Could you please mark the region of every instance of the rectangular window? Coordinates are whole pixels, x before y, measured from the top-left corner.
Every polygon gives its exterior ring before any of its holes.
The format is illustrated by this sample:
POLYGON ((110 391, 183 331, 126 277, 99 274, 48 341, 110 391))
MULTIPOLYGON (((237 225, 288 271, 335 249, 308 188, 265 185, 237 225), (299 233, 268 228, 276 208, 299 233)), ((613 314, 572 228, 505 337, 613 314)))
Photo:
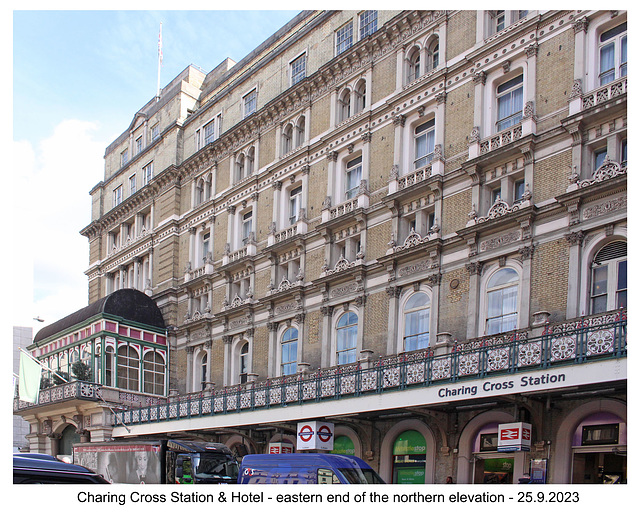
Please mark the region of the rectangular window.
POLYGON ((136 155, 140 153, 143 149, 143 141, 142 136, 141 136, 137 138, 135 142, 135 151, 136 155))
POLYGON ((136 191, 136 176, 134 175, 129 178, 129 183, 130 195, 133 195, 136 191))
POLYGON ((129 161, 129 153, 128 148, 121 152, 121 156, 120 160, 121 162, 121 166, 125 166, 129 161))
POLYGON ((525 188, 525 184, 523 179, 515 181, 514 186, 514 201, 517 202, 522 200, 524 195, 525 188))
POLYGON ((153 162, 150 162, 150 163, 143 167, 142 171, 143 175, 143 185, 148 185, 151 180, 153 176, 153 162))
POLYGON ((582 445, 619 444, 619 424, 601 424, 597 425, 583 426, 582 431, 582 445))
POLYGON ((602 165, 603 164, 607 154, 607 151, 606 146, 605 148, 599 149, 595 151, 594 152, 594 172, 598 170, 602 165))
POLYGON ((252 232, 252 211, 249 211, 242 216, 242 239, 243 245, 247 245, 249 241, 250 236, 252 232))
POLYGON ((304 79, 306 76, 306 55, 305 53, 291 62, 290 67, 291 84, 292 86, 304 79))
POLYGON ((504 10, 500 10, 495 12, 495 16, 493 17, 494 25, 494 32, 498 32, 504 29, 505 27, 506 16, 504 10))
POLYGON ((212 120, 212 121, 208 123, 203 127, 204 133, 204 145, 206 145, 214 141, 215 137, 215 120, 212 120))
POLYGON ((599 75, 600 85, 604 85, 609 83, 616 79, 627 75, 627 22, 602 33, 600 37, 600 49, 599 54, 600 64, 599 75))
POLYGON ((292 189, 290 193, 289 208, 289 221, 291 225, 295 224, 297 222, 301 206, 302 188, 300 185, 299 187, 292 189))
POLYGON ((523 76, 521 75, 498 86, 497 91, 497 105, 498 111, 496 127, 498 132, 506 129, 519 123, 522 119, 523 101, 523 76))
POLYGON ((487 451, 496 451, 498 446, 498 433, 485 433, 480 435, 480 452, 487 451))
POLYGON ((118 186, 117 188, 113 190, 113 205, 115 206, 119 205, 122 201, 122 186, 118 186))
POLYGON ((357 196, 362 176, 362 157, 360 156, 347 163, 346 176, 346 184, 345 199, 349 200, 357 196))
POLYGON ((257 92, 255 89, 243 97, 243 115, 245 118, 249 116, 255 112, 257 108, 257 92))
POLYGON ((620 162, 621 166, 626 167, 627 165, 627 142, 628 141, 624 140, 621 145, 621 153, 620 162))
POLYGON ((208 232, 202 235, 202 261, 204 262, 207 258, 208 255, 210 251, 210 233, 208 232))
POLYGON ((336 55, 338 55, 352 46, 353 42, 353 24, 351 21, 344 25, 336 31, 336 55))
POLYGON ((414 169, 418 169, 423 167, 430 163, 433 157, 435 145, 435 119, 433 119, 416 127, 414 131, 415 150, 414 169))
POLYGON ((377 20, 378 12, 375 10, 367 10, 360 14, 360 39, 363 39, 377 30, 377 20))
POLYGON ((157 123, 151 127, 151 140, 154 141, 160 137, 160 135, 159 124, 157 123))

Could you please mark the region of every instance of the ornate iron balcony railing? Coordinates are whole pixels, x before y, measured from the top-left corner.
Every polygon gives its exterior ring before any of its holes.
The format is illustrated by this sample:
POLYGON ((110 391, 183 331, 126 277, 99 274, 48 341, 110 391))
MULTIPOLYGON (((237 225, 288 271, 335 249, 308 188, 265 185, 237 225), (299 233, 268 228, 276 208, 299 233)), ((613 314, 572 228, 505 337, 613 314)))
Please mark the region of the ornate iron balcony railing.
POLYGON ((180 397, 164 404, 122 411, 122 422, 126 425, 249 411, 298 404, 309 403, 430 386, 495 375, 515 373, 522 370, 547 369, 556 366, 577 365, 595 360, 625 357, 627 352, 626 337, 626 310, 577 319, 546 327, 540 336, 528 337, 526 332, 521 331, 453 344, 451 353, 436 356, 431 348, 392 356, 382 357, 377 360, 357 363, 288 376, 180 397))

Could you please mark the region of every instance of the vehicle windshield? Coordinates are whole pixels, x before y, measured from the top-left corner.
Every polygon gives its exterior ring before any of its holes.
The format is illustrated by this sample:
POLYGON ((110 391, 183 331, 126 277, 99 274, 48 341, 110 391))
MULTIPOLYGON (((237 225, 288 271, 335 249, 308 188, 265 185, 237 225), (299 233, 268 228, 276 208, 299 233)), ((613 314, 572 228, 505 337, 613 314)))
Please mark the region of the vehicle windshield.
POLYGON ((372 469, 348 468, 339 468, 340 472, 343 474, 350 484, 384 484, 384 482, 380 476, 372 469))
POLYGON ((236 461, 230 456, 224 454, 202 453, 198 456, 193 456, 193 462, 195 473, 195 477, 203 479, 209 478, 216 479, 228 479, 237 478, 238 472, 238 466, 236 461))

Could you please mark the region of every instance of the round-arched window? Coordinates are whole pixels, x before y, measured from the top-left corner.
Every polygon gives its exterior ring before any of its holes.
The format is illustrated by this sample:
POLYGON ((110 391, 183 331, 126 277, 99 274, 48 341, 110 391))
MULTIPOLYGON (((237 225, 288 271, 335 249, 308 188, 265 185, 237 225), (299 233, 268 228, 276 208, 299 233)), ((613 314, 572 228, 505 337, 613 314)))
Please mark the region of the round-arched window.
POLYGON ((356 362, 357 332, 358 317, 356 313, 350 312, 345 312, 340 318, 337 325, 337 364, 344 364, 356 362))
POLYGON ((487 284, 487 334, 490 335, 515 330, 517 326, 517 320, 518 314, 517 309, 518 287, 519 275, 513 268, 501 268, 492 275, 487 284))

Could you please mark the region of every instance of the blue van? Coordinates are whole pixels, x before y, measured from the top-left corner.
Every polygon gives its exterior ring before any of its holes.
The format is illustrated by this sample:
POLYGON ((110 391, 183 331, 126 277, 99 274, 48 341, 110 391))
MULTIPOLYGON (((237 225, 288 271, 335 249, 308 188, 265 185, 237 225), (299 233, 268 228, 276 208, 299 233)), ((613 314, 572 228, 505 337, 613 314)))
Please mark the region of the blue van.
POLYGON ((376 472, 360 458, 352 456, 333 454, 295 453, 296 454, 254 454, 244 456, 238 476, 238 484, 383 484, 384 482, 376 472))

